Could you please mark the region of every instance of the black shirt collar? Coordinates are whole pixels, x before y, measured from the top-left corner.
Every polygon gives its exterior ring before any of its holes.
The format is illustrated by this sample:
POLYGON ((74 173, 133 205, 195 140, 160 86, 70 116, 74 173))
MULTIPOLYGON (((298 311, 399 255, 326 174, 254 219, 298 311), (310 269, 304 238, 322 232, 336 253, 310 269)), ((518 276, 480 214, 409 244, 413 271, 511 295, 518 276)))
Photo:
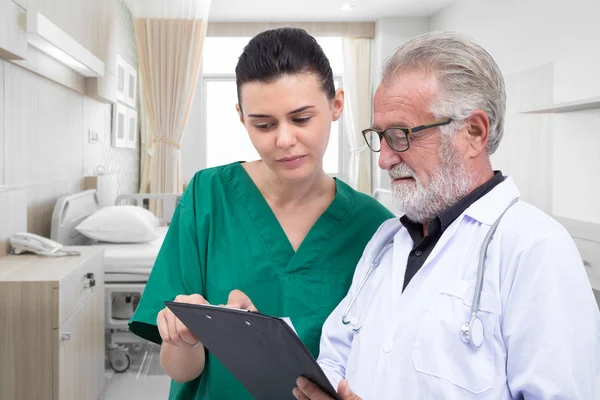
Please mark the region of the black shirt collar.
MULTIPOLYGON (((466 196, 439 214, 429 223, 427 236, 439 236, 469 207, 492 190, 497 185, 504 181, 504 177, 501 171, 494 171, 494 176, 489 180, 478 187, 466 196)), ((408 231, 415 244, 420 243, 423 238, 423 224, 412 221, 405 215, 400 218, 401 223, 408 231)))

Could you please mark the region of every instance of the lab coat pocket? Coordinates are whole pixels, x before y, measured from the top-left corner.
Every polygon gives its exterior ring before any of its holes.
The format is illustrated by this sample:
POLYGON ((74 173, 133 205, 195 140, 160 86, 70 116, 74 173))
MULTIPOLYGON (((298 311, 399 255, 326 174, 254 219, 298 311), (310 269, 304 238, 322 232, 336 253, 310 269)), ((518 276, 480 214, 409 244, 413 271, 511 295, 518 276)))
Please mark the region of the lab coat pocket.
MULTIPOLYGON (((475 395, 483 393, 492 388, 495 370, 494 335, 499 307, 499 302, 494 294, 482 292, 478 315, 482 322, 485 336, 484 341, 480 348, 476 348, 470 344, 462 341, 461 336, 461 326, 470 319, 470 309, 472 302, 474 290, 467 281, 452 279, 444 283, 441 289, 423 317, 412 354, 414 366, 417 371, 443 380, 470 392, 475 395)), ((439 384, 445 386, 444 381, 439 384)))

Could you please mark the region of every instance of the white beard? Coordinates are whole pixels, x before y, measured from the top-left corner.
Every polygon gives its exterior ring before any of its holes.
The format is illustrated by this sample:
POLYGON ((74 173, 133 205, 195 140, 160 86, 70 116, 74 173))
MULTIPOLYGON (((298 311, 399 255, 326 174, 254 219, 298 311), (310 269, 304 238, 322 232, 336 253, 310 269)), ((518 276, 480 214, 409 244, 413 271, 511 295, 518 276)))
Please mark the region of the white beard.
POLYGON ((407 216, 411 221, 423 223, 431 220, 440 213, 454 204, 470 192, 475 181, 468 172, 455 149, 452 138, 442 134, 442 139, 439 151, 439 164, 426 187, 413 170, 406 164, 398 164, 388 171, 392 180, 404 177, 412 177, 414 181, 392 183, 392 195, 395 206, 407 216))

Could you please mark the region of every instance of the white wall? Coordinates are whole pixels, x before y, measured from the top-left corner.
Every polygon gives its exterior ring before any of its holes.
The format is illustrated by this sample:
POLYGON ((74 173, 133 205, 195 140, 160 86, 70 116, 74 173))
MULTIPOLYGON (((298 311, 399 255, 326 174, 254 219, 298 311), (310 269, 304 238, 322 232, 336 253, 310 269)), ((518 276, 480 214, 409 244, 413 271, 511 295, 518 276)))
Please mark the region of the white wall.
MULTIPOLYGON (((24 188, 27 205, 27 230, 49 237, 52 211, 57 197, 81 190, 82 179, 84 175, 93 173, 97 165, 103 165, 108 172, 117 172, 120 193, 138 191, 139 171, 139 150, 111 148, 111 106, 97 101, 34 73, 12 62, 0 60, 0 191, 9 188, 24 188), (97 132, 101 143, 88 143, 88 130, 97 132)), ((115 7, 115 1, 95 2, 83 4, 78 0, 61 0, 51 5, 47 2, 29 0, 29 6, 40 6, 53 21, 77 40, 83 43, 109 65, 110 61, 99 37, 108 33, 116 22, 119 26, 119 37, 118 50, 133 63, 131 55, 135 45, 133 36, 127 21, 131 19, 129 11, 118 1, 117 18, 105 26, 103 15, 116 15, 107 8, 115 7), (88 24, 82 21, 94 21, 88 24)), ((0 215, 0 224, 4 223, 4 217, 0 215)), ((1 27, 5 16, 0 16, 1 27)))
MULTIPOLYGON (((373 95, 379 83, 384 62, 393 55, 398 46, 415 36, 429 31, 430 18, 382 18, 376 22, 376 29, 375 38, 373 42, 371 71, 372 69, 372 75, 373 95)), ((378 154, 372 152, 372 183, 373 189, 380 188, 390 188, 390 181, 387 172, 380 169, 377 164, 378 160, 378 154)))
MULTIPOLYGON (((134 149, 113 147, 111 135, 113 127, 112 106, 101 103, 89 97, 84 97, 83 109, 84 113, 84 128, 92 129, 99 133, 101 143, 91 145, 86 142, 84 146, 84 175, 93 175, 98 166, 103 166, 106 173, 113 173, 117 174, 118 193, 136 193, 139 187, 140 154, 139 145, 134 149)), ((122 0, 116 0, 112 6, 116 8, 113 13, 115 20, 111 23, 116 24, 116 53, 120 56, 137 71, 138 67, 137 52, 133 27, 133 19, 130 10, 122 0)), ((110 61, 106 64, 112 64, 117 57, 110 56, 110 61)), ((140 99, 138 95, 138 111, 140 99)))
POLYGON ((586 51, 594 51, 600 53, 598 42, 600 35, 600 25, 597 20, 600 13, 600 2, 595 0, 547 1, 545 0, 460 0, 431 17, 431 30, 452 30, 472 36, 493 55, 504 73, 510 73, 558 59, 564 56, 572 54, 582 57, 586 51))
POLYGON ((560 216, 600 223, 600 188, 598 176, 600 169, 600 110, 585 111, 565 114, 525 115, 516 113, 525 102, 561 102, 600 96, 600 76, 598 68, 600 61, 600 24, 596 23, 600 12, 600 3, 596 0, 549 1, 543 0, 461 0, 431 17, 431 30, 454 30, 472 37, 489 51, 498 63, 507 80, 509 111, 507 115, 507 129, 498 155, 494 157, 494 167, 516 173, 524 198, 544 210, 560 216))
POLYGON ((430 21, 429 18, 380 18, 376 23, 376 30, 374 42, 373 61, 373 81, 375 88, 381 78, 383 64, 395 51, 400 45, 416 35, 424 33, 429 30, 430 21))

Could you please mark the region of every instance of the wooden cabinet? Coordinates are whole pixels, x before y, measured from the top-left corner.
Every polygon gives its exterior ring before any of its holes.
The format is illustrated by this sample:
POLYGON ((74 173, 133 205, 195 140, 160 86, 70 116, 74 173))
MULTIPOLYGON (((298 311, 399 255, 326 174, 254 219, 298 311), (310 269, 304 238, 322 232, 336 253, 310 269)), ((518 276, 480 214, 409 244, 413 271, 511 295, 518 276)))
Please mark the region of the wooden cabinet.
POLYGON ((27 52, 27 34, 24 28, 25 20, 25 10, 11 0, 0 0, 0 58, 8 60, 21 60, 26 58, 27 52))
POLYGON ((102 394, 104 383, 104 309, 103 250, 95 247, 73 247, 82 255, 63 257, 44 257, 24 255, 0 257, 0 314, 2 318, 0 330, 0 399, 97 400, 102 394))

